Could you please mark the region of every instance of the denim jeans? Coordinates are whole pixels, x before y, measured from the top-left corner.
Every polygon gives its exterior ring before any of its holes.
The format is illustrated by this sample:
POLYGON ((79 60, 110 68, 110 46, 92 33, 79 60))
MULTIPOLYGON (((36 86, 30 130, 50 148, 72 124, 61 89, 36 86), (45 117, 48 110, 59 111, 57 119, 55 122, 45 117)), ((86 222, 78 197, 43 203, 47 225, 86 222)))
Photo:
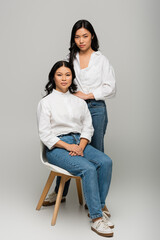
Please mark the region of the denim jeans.
MULTIPOLYGON (((47 149, 46 154, 49 163, 53 164, 62 168, 68 171, 72 174, 76 176, 80 176, 82 179, 83 190, 85 199, 89 210, 90 216, 92 219, 102 217, 102 209, 105 204, 106 195, 107 196, 110 184, 112 171, 112 160, 105 154, 89 145, 87 145, 84 151, 84 156, 70 156, 68 151, 64 149, 60 148, 55 148, 51 150, 47 149)), ((79 144, 80 138, 80 134, 71 133, 71 134, 59 136, 61 140, 70 144, 79 144)))
POLYGON ((93 100, 87 100, 88 107, 91 114, 93 127, 94 127, 94 135, 92 136, 91 145, 97 149, 103 152, 104 152, 104 136, 106 131, 108 120, 106 105, 104 101, 100 100, 99 101, 93 100))
MULTIPOLYGON (((106 131, 108 120, 106 105, 104 101, 100 100, 99 101, 93 100, 86 100, 89 110, 91 114, 93 127, 94 127, 94 134, 92 137, 92 139, 90 145, 103 152, 104 152, 104 136, 106 131)), ((63 196, 65 196, 67 195, 70 183, 70 180, 66 182, 64 189, 63 196)), ((59 177, 57 177, 55 191, 57 194, 59 186, 61 178, 59 177)))

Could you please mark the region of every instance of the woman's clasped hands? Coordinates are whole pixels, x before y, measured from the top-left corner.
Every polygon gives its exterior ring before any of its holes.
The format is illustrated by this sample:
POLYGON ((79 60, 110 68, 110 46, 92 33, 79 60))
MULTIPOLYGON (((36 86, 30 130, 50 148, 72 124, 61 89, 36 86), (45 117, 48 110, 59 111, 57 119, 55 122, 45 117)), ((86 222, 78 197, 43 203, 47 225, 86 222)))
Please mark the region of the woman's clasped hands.
POLYGON ((76 144, 68 144, 67 149, 69 151, 69 155, 74 156, 78 156, 76 155, 80 156, 84 156, 83 151, 83 149, 81 148, 82 147, 76 144))

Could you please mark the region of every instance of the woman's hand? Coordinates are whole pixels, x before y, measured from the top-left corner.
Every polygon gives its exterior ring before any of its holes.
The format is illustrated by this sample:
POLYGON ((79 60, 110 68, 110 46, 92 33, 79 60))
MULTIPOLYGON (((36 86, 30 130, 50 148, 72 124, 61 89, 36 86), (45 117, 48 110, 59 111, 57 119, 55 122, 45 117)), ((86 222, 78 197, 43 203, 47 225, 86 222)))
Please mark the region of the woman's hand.
POLYGON ((68 150, 70 155, 73 156, 78 156, 76 155, 83 156, 83 152, 82 148, 78 145, 74 144, 68 144, 66 150, 68 150))
POLYGON ((90 99, 94 99, 94 95, 92 93, 86 94, 80 91, 76 91, 78 92, 74 93, 74 95, 84 100, 90 99))
POLYGON ((74 93, 74 95, 82 99, 86 100, 87 98, 87 94, 84 93, 80 91, 76 91, 78 92, 74 93))

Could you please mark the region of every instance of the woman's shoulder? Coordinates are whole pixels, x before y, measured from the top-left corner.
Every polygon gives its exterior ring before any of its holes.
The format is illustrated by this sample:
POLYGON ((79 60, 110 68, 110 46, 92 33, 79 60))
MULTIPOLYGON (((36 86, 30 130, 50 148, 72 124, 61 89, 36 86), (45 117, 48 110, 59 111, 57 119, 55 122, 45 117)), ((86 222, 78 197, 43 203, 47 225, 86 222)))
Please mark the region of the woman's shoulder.
POLYGON ((39 104, 44 105, 45 105, 50 102, 50 101, 53 97, 53 94, 51 93, 47 95, 42 98, 39 102, 39 104))
POLYGON ((96 62, 100 64, 105 67, 109 67, 110 65, 108 58, 99 51, 98 50, 96 54, 97 54, 96 62))
POLYGON ((96 57, 102 60, 109 60, 107 58, 104 54, 103 55, 101 51, 96 51, 95 53, 96 57))

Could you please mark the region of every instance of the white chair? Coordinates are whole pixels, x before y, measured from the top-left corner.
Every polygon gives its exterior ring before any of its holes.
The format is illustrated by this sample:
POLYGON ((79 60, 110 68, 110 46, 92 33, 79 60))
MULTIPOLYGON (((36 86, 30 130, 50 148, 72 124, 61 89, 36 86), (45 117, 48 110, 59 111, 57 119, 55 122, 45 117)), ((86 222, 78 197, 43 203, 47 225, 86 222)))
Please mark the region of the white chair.
POLYGON ((56 224, 56 220, 58 213, 59 208, 61 201, 64 188, 65 182, 72 178, 75 178, 76 180, 77 190, 78 194, 79 202, 82 206, 83 202, 82 192, 81 183, 81 178, 73 175, 71 174, 67 171, 61 168, 51 164, 47 161, 45 152, 46 148, 44 144, 41 141, 40 146, 40 158, 43 164, 50 170, 51 170, 50 174, 44 188, 36 209, 36 210, 40 210, 41 207, 45 199, 50 188, 55 177, 56 176, 61 176, 61 179, 59 188, 58 192, 55 206, 51 223, 51 225, 55 225, 56 224))

